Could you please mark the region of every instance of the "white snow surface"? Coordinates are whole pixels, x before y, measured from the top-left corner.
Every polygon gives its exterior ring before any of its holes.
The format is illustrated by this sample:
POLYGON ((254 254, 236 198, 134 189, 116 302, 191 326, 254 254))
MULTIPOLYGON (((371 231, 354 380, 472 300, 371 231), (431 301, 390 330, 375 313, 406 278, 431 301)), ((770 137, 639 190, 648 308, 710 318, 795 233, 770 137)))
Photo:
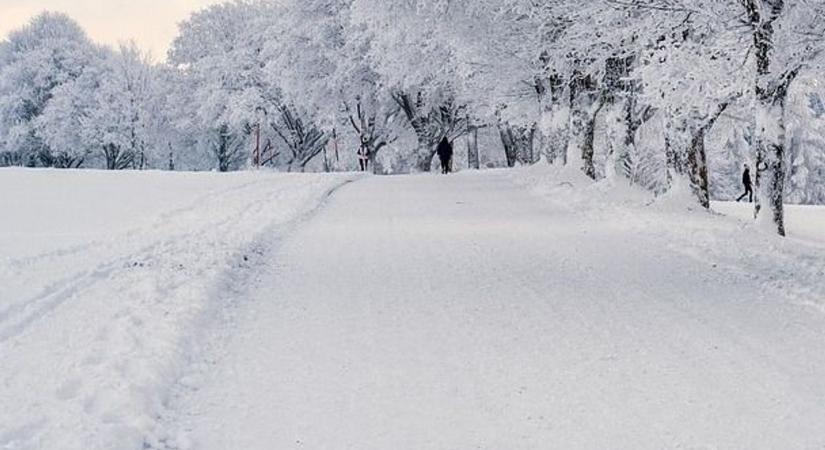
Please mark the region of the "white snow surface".
POLYGON ((417 176, 367 179, 338 190, 330 204, 282 245, 276 263, 264 269, 249 292, 246 306, 224 323, 191 382, 178 386, 158 447, 205 449, 318 449, 821 448, 825 443, 825 316, 822 311, 824 255, 816 246, 776 238, 737 220, 687 208, 675 198, 658 199, 615 182, 590 184, 575 172, 530 168, 511 172, 465 173, 450 177, 417 176))
MULTIPOLYGON (((801 240, 825 245, 825 207, 821 206, 797 205, 785 205, 785 215, 789 228, 788 233, 791 240, 801 240)), ((754 212, 753 204, 730 202, 714 202, 713 210, 731 217, 737 218, 744 222, 749 222, 753 218, 754 212)))
MULTIPOLYGON (((0 182, 18 198, 0 200, 0 208, 13 222, 0 224, 3 253, 0 322, 0 448, 134 449, 384 449, 823 448, 825 442, 825 239, 822 235, 823 207, 789 214, 790 239, 775 237, 747 219, 746 205, 713 205, 722 215, 692 207, 683 189, 658 199, 619 180, 592 183, 574 171, 537 166, 513 171, 365 178, 337 189, 348 177, 241 174, 228 176, 139 174, 82 176, 22 171, 0 171, 0 182), (93 240, 70 208, 51 210, 43 191, 83 185, 101 205, 117 202, 118 195, 98 198, 107 189, 133 199, 141 188, 162 193, 164 199, 101 216, 93 240), (26 223, 44 218, 55 226, 39 229, 26 223), (38 252, 26 252, 26 240, 39 242, 38 252)), ((87 215, 103 214, 89 205, 87 215)))
POLYGON ((327 198, 327 194, 347 180, 348 176, 281 175, 267 173, 211 174, 174 174, 159 172, 109 172, 1 169, 0 176, 0 405, 0 449, 141 449, 153 431, 171 387, 181 375, 201 328, 228 304, 226 294, 241 287, 260 256, 285 232, 327 198))

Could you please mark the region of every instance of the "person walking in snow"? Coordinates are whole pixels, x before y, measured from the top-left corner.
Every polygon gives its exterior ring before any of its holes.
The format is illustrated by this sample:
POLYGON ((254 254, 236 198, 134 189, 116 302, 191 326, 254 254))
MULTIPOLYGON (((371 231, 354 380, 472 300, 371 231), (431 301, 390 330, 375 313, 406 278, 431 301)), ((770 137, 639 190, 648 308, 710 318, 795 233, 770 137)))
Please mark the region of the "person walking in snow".
POLYGON ((443 174, 449 174, 452 170, 453 146, 445 136, 438 145, 437 149, 437 153, 439 157, 443 174))
POLYGON ((359 162, 360 170, 362 172, 366 172, 369 168, 369 162, 370 154, 367 143, 366 139, 362 139, 361 144, 357 153, 359 162))
POLYGON ((748 201, 752 203, 753 201, 753 193, 751 176, 749 166, 745 163, 742 179, 743 185, 745 189, 745 193, 737 199, 737 203, 738 202, 742 201, 746 196, 750 199, 748 201))

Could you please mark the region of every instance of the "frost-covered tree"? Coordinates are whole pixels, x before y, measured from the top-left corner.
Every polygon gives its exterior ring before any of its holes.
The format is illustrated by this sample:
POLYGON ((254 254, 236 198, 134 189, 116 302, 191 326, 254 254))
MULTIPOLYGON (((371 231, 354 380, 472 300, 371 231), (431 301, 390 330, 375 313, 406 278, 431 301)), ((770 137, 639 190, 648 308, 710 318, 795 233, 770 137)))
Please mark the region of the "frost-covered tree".
POLYGON ((380 151, 395 140, 398 131, 393 122, 398 113, 398 109, 368 58, 370 42, 364 26, 351 23, 350 0, 288 1, 274 16, 267 33, 271 37, 265 46, 266 71, 271 83, 278 86, 284 100, 306 111, 309 118, 332 134, 339 135, 342 128, 355 133, 357 145, 363 145, 374 163, 380 151))
POLYGON ((180 25, 180 33, 173 43, 169 56, 169 62, 182 73, 185 80, 176 86, 184 91, 175 95, 182 103, 179 109, 182 116, 175 119, 181 130, 197 148, 212 158, 211 167, 222 172, 240 168, 251 154, 252 128, 260 122, 260 110, 277 111, 276 92, 264 82, 260 56, 263 44, 258 22, 266 5, 260 2, 237 1, 213 6, 196 13, 180 25))
MULTIPOLYGON (((0 143, 4 144, 0 151, 7 155, 4 159, 20 164, 48 166, 76 166, 82 163, 87 149, 77 147, 77 142, 57 142, 52 139, 57 134, 41 130, 37 120, 45 111, 55 95, 65 85, 81 77, 88 66, 94 66, 98 51, 80 27, 66 15, 55 13, 44 13, 35 17, 28 25, 11 33, 4 44, 0 64, 0 143), (49 142, 61 148, 55 152, 49 142)), ((71 104, 64 104, 60 107, 71 108, 71 104)))
POLYGON ((787 176, 787 145, 786 108, 791 85, 803 72, 822 69, 825 46, 825 4, 816 1, 760 0, 727 0, 722 2, 707 0, 656 0, 641 6, 669 12, 686 12, 698 19, 719 24, 719 28, 727 27, 737 33, 746 44, 727 51, 742 63, 739 75, 751 81, 750 98, 752 105, 752 123, 754 138, 757 192, 756 214, 760 215, 763 204, 769 206, 770 214, 760 216, 771 220, 779 235, 785 235, 784 222, 785 181, 787 176))
POLYGON ((477 129, 485 128, 498 137, 508 166, 545 161, 579 170, 592 179, 623 178, 659 193, 687 185, 698 203, 706 207, 711 199, 736 197, 743 163, 750 163, 761 191, 757 212, 769 205, 771 213, 758 215, 784 233, 782 202, 822 202, 823 140, 821 89, 816 80, 825 63, 825 3, 806 0, 650 0, 646 1, 502 0, 238 0, 202 9, 183 22, 166 64, 154 66, 133 49, 109 50, 92 45, 79 28, 65 16, 45 14, 0 43, 0 163, 123 168, 149 167, 232 170, 251 162, 270 164, 292 171, 320 167, 312 162, 324 155, 324 170, 353 167, 355 148, 364 147, 374 159, 392 160, 392 169, 429 171, 438 140, 468 135, 468 165, 478 166, 477 129), (264 150, 260 160, 249 159, 255 148, 264 150), (329 152, 351 158, 339 162, 329 152))
POLYGON ((805 204, 825 204, 825 136, 825 113, 820 96, 810 92, 816 89, 817 81, 809 77, 805 77, 798 82, 799 89, 794 89, 790 96, 790 102, 793 106, 788 109, 788 133, 790 137, 787 157, 788 171, 786 189, 786 198, 790 203, 805 204))
POLYGON ((147 56, 141 53, 134 44, 120 46, 119 51, 108 55, 105 70, 101 73, 98 87, 89 93, 92 98, 92 107, 82 120, 85 141, 101 151, 106 169, 115 170, 147 168, 150 148, 153 143, 152 110, 150 103, 153 97, 153 69, 147 56))
POLYGON ((58 86, 53 89, 51 98, 41 113, 33 122, 37 134, 48 148, 49 164, 41 160, 45 165, 57 167, 76 168, 84 166, 92 166, 98 149, 90 139, 89 128, 95 125, 91 117, 98 105, 95 93, 100 89, 103 78, 106 55, 101 51, 95 63, 86 67, 81 75, 58 86))
POLYGON ((287 107, 282 107, 277 114, 277 119, 271 123, 272 127, 287 146, 286 163, 287 169, 291 172, 296 170, 304 171, 309 163, 325 150, 329 137, 326 133, 311 122, 307 122, 287 107))
POLYGON ((468 112, 466 106, 457 96, 460 91, 453 65, 449 64, 453 56, 450 46, 445 42, 441 15, 449 8, 449 4, 436 2, 395 0, 389 1, 367 0, 354 0, 352 6, 352 22, 361 27, 371 41, 368 55, 375 71, 380 75, 395 102, 405 118, 410 129, 415 133, 417 144, 412 156, 414 169, 428 172, 431 168, 437 143, 444 137, 453 140, 468 132, 468 112))
POLYGON ((668 180, 672 183, 676 177, 683 177, 700 204, 706 208, 710 206, 708 159, 706 148, 706 137, 721 116, 749 88, 746 79, 738 75, 741 65, 737 50, 743 47, 742 41, 736 33, 731 33, 723 27, 717 27, 714 21, 695 21, 688 15, 685 21, 668 35, 662 37, 642 55, 642 63, 639 72, 646 102, 661 111, 666 116, 665 147, 668 175, 668 180))

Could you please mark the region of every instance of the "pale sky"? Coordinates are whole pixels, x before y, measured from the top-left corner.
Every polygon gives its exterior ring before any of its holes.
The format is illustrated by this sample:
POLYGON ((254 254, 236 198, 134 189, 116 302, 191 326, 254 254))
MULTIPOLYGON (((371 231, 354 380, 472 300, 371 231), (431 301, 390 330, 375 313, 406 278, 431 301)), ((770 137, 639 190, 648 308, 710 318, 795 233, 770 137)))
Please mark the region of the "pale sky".
POLYGON ((94 41, 114 46, 122 41, 133 39, 142 49, 150 51, 156 61, 164 60, 169 46, 177 33, 177 24, 188 16, 192 12, 208 5, 221 2, 221 0, 0 0, 0 39, 6 38, 9 32, 27 23, 31 17, 45 10, 64 12, 78 22, 94 41))

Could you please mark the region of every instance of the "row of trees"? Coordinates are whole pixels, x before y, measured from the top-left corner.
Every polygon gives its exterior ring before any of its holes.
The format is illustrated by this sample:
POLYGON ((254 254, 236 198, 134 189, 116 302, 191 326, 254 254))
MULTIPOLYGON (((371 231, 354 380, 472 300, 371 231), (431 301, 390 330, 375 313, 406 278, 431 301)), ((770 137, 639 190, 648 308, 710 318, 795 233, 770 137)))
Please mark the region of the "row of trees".
POLYGON ((480 128, 497 129, 508 165, 546 161, 580 170, 589 178, 625 179, 659 192, 688 185, 697 203, 707 208, 712 193, 729 197, 743 161, 752 164, 759 192, 755 214, 772 221, 779 233, 784 235, 783 200, 825 202, 822 109, 817 78, 825 62, 825 3, 815 0, 383 0, 242 0, 201 10, 183 23, 165 64, 153 65, 131 45, 115 51, 94 46, 68 17, 44 13, 0 45, 0 147, 5 163, 67 167, 96 164, 110 168, 175 167, 230 170, 255 162, 301 171, 316 160, 321 169, 343 167, 331 151, 339 139, 350 140, 344 147, 367 146, 374 161, 387 152, 401 169, 429 171, 438 140, 466 138, 469 162, 478 164, 477 132, 480 128))

